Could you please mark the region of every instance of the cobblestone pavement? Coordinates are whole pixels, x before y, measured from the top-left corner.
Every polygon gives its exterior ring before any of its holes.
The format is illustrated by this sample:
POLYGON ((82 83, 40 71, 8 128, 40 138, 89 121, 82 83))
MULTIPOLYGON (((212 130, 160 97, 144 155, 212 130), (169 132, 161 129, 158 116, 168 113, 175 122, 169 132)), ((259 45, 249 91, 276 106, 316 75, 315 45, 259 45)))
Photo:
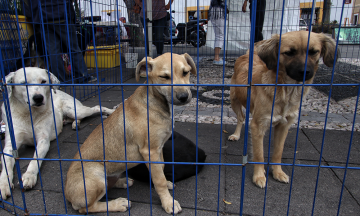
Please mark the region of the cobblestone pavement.
MULTIPOLYGON (((326 129, 351 131, 353 126, 355 131, 360 131, 360 110, 358 106, 354 125, 354 113, 357 97, 358 96, 354 96, 337 101, 332 98, 328 99, 328 95, 316 88, 312 87, 309 94, 303 99, 300 117, 300 128, 324 129, 328 103, 329 101, 328 117, 327 115, 326 129)), ((197 119, 199 123, 221 124, 219 123, 236 125, 236 116, 231 108, 229 95, 230 93, 229 87, 224 87, 224 97, 222 102, 222 86, 201 86, 199 89, 199 100, 197 103, 197 94, 195 86, 192 89, 193 97, 192 102, 185 106, 174 106, 174 115, 175 121, 184 122, 196 122, 196 112, 198 111, 197 119), (221 117, 221 110, 224 112, 221 117), (223 109, 221 109, 221 104, 223 104, 223 109)), ((222 66, 212 66, 210 58, 206 57, 199 59, 199 78, 191 76, 191 83, 197 83, 198 78, 200 84, 230 84, 231 77, 233 73, 233 66, 236 59, 227 59, 227 64, 224 71, 222 66)), ((340 59, 339 62, 343 62, 349 64, 349 68, 357 69, 359 65, 359 60, 355 59, 340 59)), ((338 95, 342 92, 336 92, 332 95, 338 95)), ((297 123, 292 126, 297 128, 297 123)), ((355 82, 358 80, 350 80, 355 82)), ((321 61, 319 66, 322 66, 321 61)), ((350 86, 349 88, 355 88, 350 86)))

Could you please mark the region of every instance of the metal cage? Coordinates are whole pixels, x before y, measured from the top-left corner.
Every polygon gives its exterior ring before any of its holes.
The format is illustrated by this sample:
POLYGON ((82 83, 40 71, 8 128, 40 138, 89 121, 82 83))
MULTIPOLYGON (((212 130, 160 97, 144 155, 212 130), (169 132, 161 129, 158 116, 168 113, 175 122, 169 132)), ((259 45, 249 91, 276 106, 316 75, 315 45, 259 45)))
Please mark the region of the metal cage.
MULTIPOLYGON (((7 183, 12 194, 6 199, 0 198, 1 215, 76 215, 80 214, 65 197, 65 186, 66 174, 72 161, 102 163, 106 171, 106 163, 148 164, 151 175, 151 165, 160 163, 172 168, 171 176, 175 175, 176 165, 195 166, 196 175, 176 183, 176 188, 169 193, 182 205, 183 215, 356 215, 360 210, 360 197, 357 185, 360 175, 359 146, 360 130, 358 101, 360 93, 359 52, 358 1, 274 0, 252 0, 251 5, 251 18, 248 6, 243 13, 243 1, 226 0, 220 1, 228 10, 220 27, 222 32, 220 57, 225 61, 219 65, 213 65, 216 36, 214 32, 215 24, 208 20, 211 0, 183 1, 175 0, 170 6, 162 37, 157 36, 156 19, 148 23, 146 17, 159 12, 150 9, 152 0, 142 1, 140 8, 149 8, 136 13, 134 1, 126 0, 63 0, 59 11, 53 11, 52 17, 58 12, 66 16, 49 19, 40 12, 40 18, 34 18, 34 7, 41 12, 54 1, 31 0, 2 0, 0 4, 0 61, 3 110, 2 116, 7 118, 7 126, 12 149, 11 153, 4 152, 4 144, 1 148, 3 168, 5 157, 14 158, 14 170, 13 179, 9 178, 8 169, 2 170, 6 179, 0 180, 0 186, 7 183), (124 103, 139 86, 172 86, 171 95, 175 94, 172 87, 190 86, 193 98, 186 106, 175 106, 173 99, 169 105, 171 110, 172 130, 180 133, 196 145, 195 160, 191 162, 174 161, 174 138, 171 142, 171 160, 163 162, 125 161, 108 160, 105 156, 100 160, 72 159, 92 131, 100 124, 103 138, 105 117, 97 115, 90 116, 72 130, 70 125, 65 125, 61 133, 51 143, 45 158, 37 158, 38 152, 31 106, 27 104, 31 126, 30 130, 36 146, 17 148, 12 116, 9 87, 25 86, 29 98, 28 88, 40 85, 57 87, 79 100, 86 106, 117 107, 124 108, 124 103), (257 27, 257 20, 264 2, 265 21, 262 28, 264 40, 270 39, 271 35, 278 34, 280 38, 278 48, 274 51, 280 60, 281 37, 287 32, 299 30, 331 35, 336 44, 333 68, 326 68, 321 60, 313 83, 307 84, 300 82, 290 84, 252 84, 254 55, 249 55, 249 69, 247 83, 243 85, 230 83, 236 59, 247 52, 254 53, 257 27), (264 139, 264 162, 252 162, 250 124, 252 117, 250 113, 251 93, 256 86, 274 87, 271 122, 276 118, 273 114, 277 89, 282 86, 301 86, 301 98, 296 120, 289 130, 280 164, 271 162, 274 128, 270 125, 264 139), (135 77, 136 65, 145 57, 156 57, 157 46, 162 46, 162 53, 182 54, 187 52, 196 64, 197 76, 191 76, 189 84, 163 84, 149 84, 148 73, 152 73, 147 66, 145 76, 136 84, 135 77), (59 70, 57 76, 63 78, 60 83, 40 84, 20 83, 7 83, 6 76, 11 73, 29 65, 42 67, 48 71, 59 70), (237 122, 236 113, 231 109, 230 88, 246 88, 247 98, 244 127, 238 142, 229 142, 228 137, 235 129, 237 122), (30 161, 34 162, 39 170, 37 181, 31 190, 25 190, 22 179, 30 161), (266 173, 265 188, 261 189, 252 182, 253 165, 264 164, 266 173), (271 177, 271 165, 281 165, 290 178, 289 184, 280 183, 271 177), (202 148, 207 156, 205 162, 199 162, 197 154, 202 148), (86 71, 80 71, 77 56, 84 60, 86 71), (61 52, 51 53, 51 44, 61 47, 61 52), (304 87, 311 87, 310 93, 305 98, 304 87), (49 39, 61 35, 61 41, 49 39), (61 30, 56 33, 54 25, 61 30), (147 21, 148 28, 142 27, 147 21)), ((150 178, 146 183, 135 181, 134 185, 125 189, 108 189, 101 200, 106 202, 106 214, 137 215, 166 215, 150 178), (131 208, 122 213, 110 213, 108 202, 120 197, 132 201, 131 208)), ((276 83, 279 71, 279 59, 276 63, 276 83)), ((148 111, 146 120, 148 125, 146 134, 150 134, 148 111)), ((309 59, 309 41, 307 41, 306 59, 309 59)), ((129 176, 127 170, 123 175, 129 185, 129 176)), ((56 123, 55 112, 53 108, 52 120, 56 123)), ((105 150, 105 141, 99 143, 105 150)), ((124 137, 125 146, 129 138, 124 137)), ((123 118, 125 126, 128 118, 123 118)), ((85 213, 90 213, 86 205, 85 213)))

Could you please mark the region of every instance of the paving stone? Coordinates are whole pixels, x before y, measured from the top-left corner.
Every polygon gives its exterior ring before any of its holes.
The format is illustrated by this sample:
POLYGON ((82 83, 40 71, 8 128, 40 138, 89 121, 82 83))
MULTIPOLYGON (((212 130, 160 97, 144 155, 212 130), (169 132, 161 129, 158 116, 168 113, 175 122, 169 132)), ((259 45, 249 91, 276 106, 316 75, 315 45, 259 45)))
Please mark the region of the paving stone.
MULTIPOLYGON (((307 136, 300 130, 298 136, 297 146, 296 151, 296 159, 302 159, 318 161, 319 159, 319 153, 318 151, 309 140, 307 136)), ((297 129, 295 128, 291 128, 285 141, 284 152, 283 150, 282 158, 284 159, 288 158, 293 159, 294 157, 296 139, 297 129)), ((239 141, 226 141, 227 150, 226 150, 227 154, 243 155, 245 131, 245 126, 243 126, 239 141)), ((264 146, 264 156, 268 155, 269 132, 268 130, 263 140, 264 146)), ((228 133, 223 135, 227 138, 235 131, 236 125, 226 125, 226 130, 228 133)), ((251 141, 251 135, 248 138, 248 144, 247 151, 251 156, 251 149, 250 145, 251 141)), ((274 141, 274 136, 271 137, 271 143, 275 142, 274 141)), ((273 145, 271 145, 270 153, 272 153, 273 149, 273 145)), ((272 128, 272 133, 274 132, 274 128, 272 128)))
MULTIPOLYGON (((351 132, 347 131, 334 131, 336 130, 328 131, 328 129, 325 133, 325 140, 323 150, 323 157, 325 161, 332 162, 345 163, 347 159, 348 152, 351 135, 351 132)), ((352 148, 350 154, 349 162, 355 164, 360 164, 360 133, 356 132, 353 135, 352 144, 352 148)), ((321 151, 323 132, 322 130, 311 129, 303 129, 305 134, 317 150, 319 152, 321 151)))
MULTIPOLYGON (((221 113, 221 108, 214 108, 214 112, 218 112, 221 113)), ((229 110, 229 109, 224 107, 223 110, 223 112, 228 112, 229 110)))
MULTIPOLYGON (((290 184, 285 184, 274 180, 271 174, 268 178, 266 197, 265 196, 265 189, 258 188, 252 181, 253 165, 247 165, 245 175, 243 206, 243 215, 262 215, 264 210, 266 215, 286 215, 288 204, 290 201, 289 215, 310 215, 312 211, 313 202, 317 172, 317 167, 295 167, 294 172, 292 188, 290 190, 290 184), (291 191, 291 199, 289 200, 289 194, 291 191)), ((341 183, 332 170, 323 168, 320 173, 315 205, 314 214, 319 215, 336 215, 339 199, 341 183)), ((231 205, 226 205, 226 212, 239 214, 240 204, 240 199, 242 179, 242 166, 226 166, 226 196, 225 200, 232 203, 231 205)), ((343 196, 342 202, 341 215, 352 215, 359 211, 359 206, 356 201, 349 192, 345 190, 343 196)), ((227 163, 238 163, 238 156, 227 156, 227 163)), ((291 174, 292 167, 287 166, 283 166, 284 173, 291 174)), ((305 161, 301 163, 308 165, 312 164, 305 161)), ((286 163, 290 163, 290 160, 285 160, 286 163)))
MULTIPOLYGON (((198 175, 197 188, 197 208, 212 211, 217 211, 218 193, 218 187, 220 183, 220 197, 224 197, 224 181, 225 169, 223 166, 220 170, 220 182, 219 181, 219 166, 211 165, 206 165, 198 175)), ((179 202, 182 207, 189 208, 195 208, 195 192, 196 178, 194 176, 183 181, 177 182, 175 184, 175 199, 179 202)), ((150 197, 150 187, 148 183, 139 182, 135 181, 133 186, 129 188, 129 196, 131 201, 150 204, 150 199, 148 198, 152 197, 152 204, 160 205, 160 200, 154 188, 152 188, 150 197)), ((108 194, 109 199, 114 199, 120 197, 127 197, 127 192, 123 189, 111 189, 108 194)), ((219 154, 209 154, 207 157, 206 162, 211 163, 219 163, 219 154)), ((220 211, 224 211, 224 204, 220 198, 220 211)), ((172 196, 172 191, 169 192, 172 196)))
MULTIPOLYGON (((221 112, 214 112, 213 111, 212 116, 221 116, 221 112)), ((228 116, 228 112, 224 110, 223 112, 223 116, 228 116)))
MULTIPOLYGON (((360 188, 358 187, 358 183, 360 179, 360 172, 359 165, 357 164, 349 164, 348 167, 350 167, 346 172, 345 185, 344 190, 346 190, 357 200, 358 204, 360 200, 360 188)), ((334 163, 329 163, 330 166, 342 167, 341 169, 339 168, 332 168, 332 169, 338 178, 341 182, 342 183, 344 179, 344 176, 346 164, 334 163)))

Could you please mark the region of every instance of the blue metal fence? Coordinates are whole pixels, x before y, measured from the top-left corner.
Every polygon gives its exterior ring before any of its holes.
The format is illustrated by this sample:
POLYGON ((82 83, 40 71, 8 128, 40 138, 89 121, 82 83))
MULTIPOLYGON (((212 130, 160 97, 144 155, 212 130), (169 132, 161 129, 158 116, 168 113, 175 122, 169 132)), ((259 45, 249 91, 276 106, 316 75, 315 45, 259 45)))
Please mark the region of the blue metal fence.
MULTIPOLYGON (((178 164, 191 165, 196 165, 196 173, 194 181, 194 208, 185 206, 193 215, 202 214, 197 210, 208 210, 198 206, 199 198, 198 184, 207 176, 198 177, 203 173, 197 174, 199 164, 208 167, 218 167, 217 185, 212 186, 217 188, 217 194, 212 195, 217 198, 215 202, 209 204, 218 206, 213 211, 209 211, 209 214, 230 214, 245 215, 254 213, 245 209, 244 204, 251 201, 246 200, 246 193, 252 193, 256 190, 260 190, 254 185, 246 184, 246 179, 253 178, 247 172, 247 167, 256 164, 264 164, 266 166, 266 182, 264 191, 262 211, 257 211, 264 215, 269 214, 268 199, 270 192, 270 187, 268 183, 270 168, 271 165, 281 165, 287 167, 291 167, 290 184, 286 187, 289 188, 287 202, 282 204, 286 205, 286 215, 301 215, 302 213, 294 213, 291 209, 293 205, 301 205, 301 203, 294 204, 293 199, 295 172, 296 167, 305 170, 316 169, 316 179, 313 183, 314 193, 310 196, 304 198, 312 201, 312 205, 306 207, 311 210, 311 215, 318 214, 322 214, 316 209, 318 197, 318 190, 320 186, 321 172, 325 169, 332 170, 345 170, 341 181, 340 193, 337 204, 336 215, 350 215, 352 209, 342 213, 342 202, 345 190, 347 190, 345 182, 348 181, 347 174, 349 170, 355 171, 358 175, 360 171, 359 163, 350 163, 351 153, 354 148, 354 134, 358 133, 357 118, 359 96, 360 94, 360 80, 356 83, 351 79, 346 79, 350 82, 339 81, 341 82, 335 82, 335 76, 337 72, 341 72, 342 68, 336 68, 336 58, 339 54, 338 49, 346 52, 349 47, 339 47, 340 34, 336 34, 335 40, 336 44, 335 55, 329 83, 321 83, 305 84, 305 70, 303 81, 296 84, 252 84, 253 55, 249 55, 249 66, 248 81, 246 85, 230 84, 224 80, 228 78, 227 71, 230 67, 233 74, 232 64, 232 60, 243 54, 249 49, 249 53, 254 53, 255 31, 255 25, 257 6, 257 1, 253 1, 251 9, 252 11, 251 24, 237 23, 229 23, 229 17, 233 13, 242 13, 238 3, 235 3, 230 0, 223 1, 225 5, 225 10, 229 8, 230 10, 229 14, 225 13, 224 28, 223 49, 220 54, 228 62, 220 66, 210 66, 206 59, 211 59, 214 51, 209 44, 215 42, 206 38, 206 45, 201 43, 203 39, 201 21, 203 17, 198 15, 196 19, 196 34, 190 36, 184 41, 180 42, 178 37, 169 32, 169 40, 161 39, 163 43, 170 43, 164 47, 164 52, 168 52, 180 54, 188 52, 195 61, 198 74, 194 83, 189 84, 149 84, 148 75, 144 84, 136 84, 131 82, 134 77, 134 65, 132 61, 138 62, 143 57, 153 56, 153 53, 147 52, 145 47, 150 46, 150 51, 156 47, 151 47, 153 42, 157 42, 157 38, 153 39, 151 36, 143 41, 144 46, 140 48, 136 46, 138 38, 142 39, 141 35, 134 34, 135 32, 147 35, 149 30, 142 27, 141 23, 128 23, 125 25, 119 22, 120 17, 127 17, 129 21, 140 21, 140 18, 145 22, 145 19, 136 15, 132 9, 134 5, 133 1, 124 0, 124 1, 115 0, 103 1, 81 0, 74 3, 67 4, 67 0, 63 0, 65 15, 64 20, 58 19, 59 25, 66 28, 66 49, 56 55, 68 56, 71 67, 69 74, 62 74, 66 79, 59 84, 43 84, 41 85, 60 86, 62 90, 74 96, 75 116, 76 121, 76 107, 75 98, 85 102, 90 100, 94 97, 98 97, 96 101, 100 106, 114 102, 113 106, 118 105, 114 99, 119 95, 104 95, 112 89, 120 89, 121 95, 121 104, 119 105, 123 110, 123 125, 126 125, 125 110, 124 101, 130 95, 125 95, 128 88, 143 86, 147 86, 147 131, 149 154, 150 159, 150 149, 149 90, 149 86, 190 86, 196 92, 195 109, 195 120, 186 119, 182 120, 177 118, 176 110, 173 99, 171 102, 171 118, 173 123, 172 132, 174 132, 174 121, 193 122, 195 127, 196 160, 192 163, 186 162, 174 162, 174 150, 172 152, 172 162, 157 162, 131 161, 127 159, 126 146, 128 139, 124 126, 125 160, 123 161, 106 160, 104 151, 102 160, 90 160, 81 158, 80 146, 83 141, 90 133, 81 132, 76 124, 76 133, 65 129, 52 143, 52 147, 56 149, 56 153, 50 157, 42 158, 38 158, 23 157, 18 151, 14 132, 11 109, 9 102, 9 93, 7 87, 26 86, 27 96, 28 101, 30 101, 28 88, 38 84, 31 84, 27 83, 25 73, 25 83, 6 83, 5 76, 11 72, 30 64, 32 60, 38 61, 39 57, 44 62, 45 68, 50 71, 55 67, 50 63, 51 54, 48 52, 46 43, 50 41, 43 38, 48 34, 56 34, 48 30, 50 25, 55 25, 52 21, 44 22, 47 18, 41 17, 42 22, 38 23, 28 20, 24 21, 20 21, 19 6, 21 6, 23 13, 29 5, 25 5, 36 1, 20 1, 16 0, 12 1, 8 0, 0 3, 0 13, 1 17, 0 38, 0 63, 2 82, 2 100, 6 114, 7 120, 9 132, 13 149, 12 154, 5 153, 3 147, 1 147, 1 153, 9 157, 15 159, 15 165, 17 174, 14 179, 19 180, 19 184, 12 188, 10 198, 2 199, 0 206, 5 215, 6 211, 19 215, 41 215, 45 214, 50 215, 73 215, 78 213, 71 208, 71 204, 65 198, 65 173, 64 167, 69 167, 68 163, 75 161, 80 161, 82 168, 82 176, 85 178, 83 162, 100 162, 104 164, 105 179, 107 178, 106 163, 110 162, 119 163, 125 163, 126 169, 129 163, 149 163, 149 172, 151 176, 151 165, 156 164, 167 164, 173 166, 172 175, 175 175, 174 165, 178 164), (277 164, 270 161, 270 157, 272 137, 272 127, 270 123, 268 140, 263 143, 268 145, 267 152, 267 161, 263 162, 255 162, 248 160, 248 149, 250 142, 250 119, 251 93, 253 86, 274 86, 275 88, 272 105, 272 112, 270 122, 273 122, 273 115, 275 102, 275 98, 278 86, 301 86, 301 99, 299 109, 299 114, 297 120, 295 140, 292 153, 291 162, 277 164), (297 163, 298 149, 298 142, 301 131, 302 111, 302 106, 305 86, 310 86, 313 88, 323 87, 324 88, 329 87, 325 112, 324 121, 321 126, 322 130, 321 135, 321 145, 318 160, 313 161, 309 164, 301 164, 297 163), (354 101, 354 112, 350 113, 349 127, 351 132, 348 145, 346 143, 347 154, 345 163, 339 165, 336 162, 324 164, 324 156, 325 140, 330 132, 327 128, 331 113, 330 109, 333 93, 337 87, 344 87, 357 89, 353 95, 354 101), (242 155, 238 157, 237 162, 224 162, 224 147, 229 147, 224 142, 227 133, 224 114, 228 100, 225 92, 231 87, 247 87, 247 99, 245 119, 245 129, 243 141, 235 143, 238 149, 242 148, 242 155), (211 103, 201 107, 201 94, 206 88, 211 89, 217 89, 221 92, 219 97, 220 127, 208 133, 218 133, 220 142, 216 144, 218 148, 218 159, 208 162, 202 163, 198 161, 198 150, 202 137, 199 136, 199 129, 201 126, 199 121, 202 108, 208 108, 211 103), (241 168, 240 175, 241 179, 236 179, 240 185, 240 191, 236 191, 236 202, 240 203, 236 212, 228 211, 221 207, 222 202, 231 206, 222 194, 221 189, 222 182, 226 177, 222 170, 230 167, 241 168), (33 198, 29 197, 23 186, 21 163, 36 160, 39 171, 39 182, 37 182, 35 188, 39 190, 42 194, 33 198), (93 78, 97 80, 92 82, 81 81, 81 77, 75 77, 74 66, 81 63, 75 62, 74 55, 79 54, 70 49, 72 40, 78 40, 79 44, 80 52, 85 53, 83 57, 87 66, 87 73, 93 78), (241 44, 249 41, 248 47, 228 51, 229 33, 227 30, 230 24, 232 28, 250 26, 250 35, 249 40, 242 38, 237 39, 236 43, 241 44), (69 152, 59 146, 65 136, 65 133, 72 134, 72 140, 68 143, 76 142, 77 147, 77 151, 79 151, 80 159, 72 159, 76 152, 69 152), (205 83, 201 81, 201 77, 199 71, 205 68, 207 70, 216 70, 222 74, 220 79, 213 83, 205 83), (40 168, 41 162, 45 162, 43 166, 48 165, 58 162, 57 172, 52 176, 42 173, 40 168), (24 36, 24 31, 28 31, 23 26, 34 29, 34 35, 40 35, 35 41, 34 45, 27 43, 30 38, 24 36), (71 38, 71 28, 78 26, 79 39, 75 38, 71 38), (72 18, 69 11, 70 7, 75 7, 77 16, 72 18), (49 187, 53 190, 58 190, 58 195, 54 197, 48 193, 49 187), (100 15, 103 17, 109 16, 106 21, 96 21, 100 15), (124 28, 129 33, 128 37, 123 36, 124 28), (76 24, 69 21, 76 18, 79 22, 76 24), (133 60, 129 60, 131 56, 138 56, 133 60), (55 180, 51 178, 60 178, 61 181, 55 180), (57 203, 56 205, 52 204, 49 209, 49 203, 57 203), (41 51, 38 50, 40 46, 44 49, 41 51), (29 211, 29 206, 35 210, 29 211), (62 205, 58 209, 54 206, 62 205), (193 37, 196 35, 196 43, 193 37), (192 42, 197 45, 194 48, 192 42), (129 59, 124 57, 128 54, 129 59), (36 42, 39 38, 43 40, 36 42), (11 55, 8 50, 12 50, 11 55), (30 53, 28 57, 25 53, 30 53), (31 48, 32 52, 28 52, 31 48), (55 183, 60 183, 61 185, 55 183)), ((290 1, 284 0, 280 1, 273 1, 274 5, 281 2, 281 17, 280 26, 271 27, 275 29, 273 33, 278 33, 280 38, 277 53, 277 59, 280 59, 281 38, 289 26, 283 26, 285 13, 288 19, 292 15, 289 15, 293 9, 286 10, 290 1)), ((198 1, 192 1, 193 5, 186 8, 184 6, 184 2, 180 1, 170 4, 170 11, 177 10, 181 12, 175 12, 183 15, 186 21, 192 7, 196 7, 197 14, 201 14, 204 5, 209 7, 210 1, 198 1), (181 11, 184 7, 185 11, 181 11)), ((340 21, 336 24, 332 23, 331 25, 340 32, 343 25, 343 21, 344 9, 352 6, 355 11, 357 8, 354 3, 349 5, 347 0, 335 2, 331 2, 336 10, 335 13, 338 14, 341 8, 340 21)), ((149 192, 149 205, 150 209, 146 212, 139 213, 135 207, 129 208, 127 212, 122 214, 134 215, 143 214, 157 215, 162 213, 154 212, 154 206, 159 204, 153 202, 153 193, 151 179, 150 177, 149 192)), ((312 0, 307 1, 298 1, 299 4, 304 2, 310 5, 312 12, 308 18, 313 21, 316 8, 321 8, 318 10, 325 10, 324 4, 320 7, 317 6, 318 1, 312 0)), ((36 157, 38 153, 36 145, 35 129, 33 122, 32 110, 30 104, 28 106, 32 126, 31 131, 35 145, 35 153, 36 157)), ((104 123, 101 110, 101 119, 94 122, 101 123, 103 136, 101 145, 105 148, 104 123)), ((189 197, 183 197, 173 189, 171 195, 181 202, 187 200, 189 197)), ((107 215, 109 213, 109 208, 108 203, 112 196, 108 190, 103 198, 106 202, 107 215)), ((126 196, 129 206, 133 195, 127 186, 126 192, 126 196)), ((359 201, 357 195, 353 195, 356 205, 354 208, 356 210, 360 208, 359 201)), ((310 39, 310 33, 317 25, 308 24, 308 36, 310 39)), ((357 66, 352 65, 346 70, 359 72, 357 66)), ((305 65, 306 69, 309 50, 309 41, 307 41, 307 47, 305 65)), ((278 82, 279 64, 279 60, 277 60, 276 83, 278 82)), ((43 1, 37 0, 37 3, 42 7, 47 5, 43 1)), ((358 52, 352 52, 352 57, 358 59, 358 52)), ((127 184, 129 184, 128 173, 126 170, 125 175, 127 184)), ((53 121, 56 122, 54 107, 52 109, 53 117, 53 121)), ((266 13, 276 13, 275 7, 272 12, 266 8, 266 13)), ((170 25, 167 31, 171 31, 173 23, 169 22, 170 25)), ((87 200, 86 189, 86 183, 84 180, 85 196, 87 200)), ((145 10, 142 10, 142 17, 146 17, 145 10)), ((171 72, 171 83, 173 82, 173 69, 171 72)), ((10 187, 12 179, 8 177, 8 183, 10 187)), ((89 206, 86 203, 86 213, 90 213, 88 210, 89 206)), ((173 13, 170 13, 170 20, 173 21, 173 13)), ((146 63, 146 74, 150 73, 146 63)), ((171 56, 171 68, 173 68, 173 59, 171 56)), ((174 138, 172 139, 172 149, 174 149, 174 138)), ((174 91, 172 87, 171 97, 173 98, 174 91)), ((315 22, 319 19, 319 15, 316 16, 315 22)), ((146 7, 143 0, 142 8, 146 7)), ((270 196, 279 196, 275 193, 270 196)), ((173 206, 176 200, 173 197, 173 206)), ((53 99, 51 94, 51 101, 53 105, 53 99)), ((107 188, 107 181, 105 181, 105 187, 107 188)), ((64 42, 59 42, 62 47, 64 42)), ((301 10, 300 6, 295 10, 301 10)), ((183 22, 180 20, 174 20, 177 22, 183 22)), ((325 26, 331 24, 325 22, 325 26)), ((186 29, 189 23, 185 24, 186 29)), ((1 171, 8 173, 8 170, 1 171)), ((326 203, 326 197, 325 200, 320 200, 326 203)), ((1 161, 5 164, 5 159, 1 161)), ((161 212, 165 215, 165 210, 161 212)), ((168 27, 164 26, 165 30, 168 27)))

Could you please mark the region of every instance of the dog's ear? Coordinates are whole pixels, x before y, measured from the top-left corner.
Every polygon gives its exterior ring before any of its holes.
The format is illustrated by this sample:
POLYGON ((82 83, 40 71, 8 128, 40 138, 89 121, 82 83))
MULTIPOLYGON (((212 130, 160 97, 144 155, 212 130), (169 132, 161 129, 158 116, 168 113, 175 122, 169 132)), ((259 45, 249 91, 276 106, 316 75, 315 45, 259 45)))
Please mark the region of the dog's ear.
MULTIPOLYGON (((56 76, 52 73, 51 72, 46 70, 46 73, 47 71, 50 75, 50 82, 53 84, 60 84, 60 82, 56 76)), ((53 89, 55 94, 56 94, 56 90, 60 89, 59 88, 59 86, 51 86, 53 89)))
POLYGON ((255 45, 255 49, 254 49, 257 53, 258 55, 261 59, 266 65, 268 69, 272 69, 277 66, 277 60, 278 52, 279 40, 280 36, 277 34, 275 35, 273 35, 270 39, 258 42, 255 45))
POLYGON ((152 58, 150 57, 145 58, 145 57, 137 64, 135 74, 136 81, 139 81, 141 71, 142 72, 146 72, 146 63, 148 67, 148 72, 151 72, 152 70, 152 58))
MULTIPOLYGON (((6 84, 13 83, 13 78, 15 74, 15 72, 11 72, 5 77, 6 83, 6 84)), ((7 90, 9 99, 11 97, 12 91, 13 86, 9 85, 7 85, 7 90)))
POLYGON ((190 72, 194 75, 197 76, 197 71, 196 66, 193 60, 189 54, 185 53, 184 55, 183 53, 183 56, 188 64, 189 64, 191 68, 190 72))
MULTIPOLYGON (((318 35, 320 38, 322 45, 321 53, 321 57, 323 57, 323 61, 325 65, 329 67, 333 67, 334 60, 335 56, 336 44, 334 40, 330 37, 322 33, 318 34, 318 35)), ((340 55, 339 48, 337 52, 336 61, 339 57, 340 55)))

